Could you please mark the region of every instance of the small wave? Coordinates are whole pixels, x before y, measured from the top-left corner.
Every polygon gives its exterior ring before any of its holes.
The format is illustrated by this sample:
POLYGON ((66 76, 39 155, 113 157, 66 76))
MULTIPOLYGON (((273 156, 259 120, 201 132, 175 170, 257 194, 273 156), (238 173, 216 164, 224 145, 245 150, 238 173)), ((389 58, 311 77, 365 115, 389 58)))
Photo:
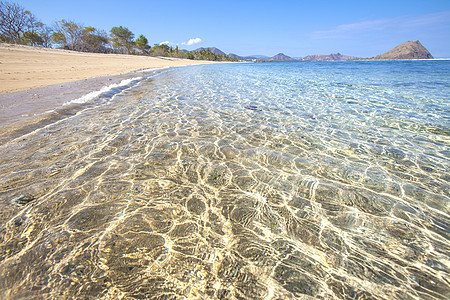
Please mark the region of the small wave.
POLYGON ((141 70, 141 72, 146 72, 157 71, 172 68, 170 67, 160 67, 156 68, 150 68, 141 70))
POLYGON ((132 78, 123 80, 119 83, 112 84, 104 87, 98 91, 94 91, 84 95, 81 97, 67 102, 62 105, 77 104, 82 104, 103 96, 112 96, 134 85, 144 78, 142 77, 136 77, 132 78))
POLYGON ((74 115, 79 112, 87 108, 103 104, 111 100, 114 96, 127 89, 150 77, 151 76, 141 76, 123 80, 120 82, 105 86, 99 90, 88 93, 79 98, 65 102, 59 107, 38 114, 28 115, 21 115, 25 118, 22 122, 6 128, 0 136, 0 144, 5 141, 10 141, 40 129, 74 115), (33 121, 26 121, 30 116, 33 121))

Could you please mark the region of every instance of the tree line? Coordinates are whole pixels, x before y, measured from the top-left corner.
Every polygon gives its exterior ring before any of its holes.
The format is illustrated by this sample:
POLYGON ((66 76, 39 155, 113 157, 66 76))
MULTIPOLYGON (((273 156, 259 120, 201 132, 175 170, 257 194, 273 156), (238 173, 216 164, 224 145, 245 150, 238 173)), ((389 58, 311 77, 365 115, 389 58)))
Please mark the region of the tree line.
POLYGON ((0 42, 54 48, 58 48, 83 52, 106 53, 113 53, 173 57, 200 60, 227 61, 237 61, 237 59, 226 55, 221 55, 214 53, 208 49, 204 49, 199 51, 190 51, 180 50, 177 45, 175 48, 164 44, 154 44, 154 46, 150 46, 147 38, 141 34, 136 40, 134 33, 130 31, 127 27, 120 26, 114 27, 108 33, 104 30, 81 24, 71 20, 62 19, 49 26, 43 23, 33 14, 18 4, 7 1, 0 1, 0 42))

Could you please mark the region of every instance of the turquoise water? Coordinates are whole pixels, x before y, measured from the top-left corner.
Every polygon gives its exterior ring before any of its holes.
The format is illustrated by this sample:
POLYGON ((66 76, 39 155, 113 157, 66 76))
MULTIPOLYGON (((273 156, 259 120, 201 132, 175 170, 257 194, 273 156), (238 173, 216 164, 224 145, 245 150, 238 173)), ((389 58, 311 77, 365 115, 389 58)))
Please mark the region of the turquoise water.
POLYGON ((225 64, 185 67, 166 70, 114 95, 103 96, 81 104, 71 104, 75 113, 60 116, 52 123, 0 145, 0 254, 1 298, 25 298, 186 299, 290 299, 305 298, 446 299, 450 296, 449 255, 450 61, 356 61, 348 62, 225 64))

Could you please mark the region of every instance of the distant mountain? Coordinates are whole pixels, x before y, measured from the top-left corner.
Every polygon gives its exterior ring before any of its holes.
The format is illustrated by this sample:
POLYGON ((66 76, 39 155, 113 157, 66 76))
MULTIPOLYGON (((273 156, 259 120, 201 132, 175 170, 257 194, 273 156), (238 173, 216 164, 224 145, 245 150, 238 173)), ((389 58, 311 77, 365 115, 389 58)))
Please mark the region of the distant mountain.
POLYGON ((258 59, 265 58, 270 58, 268 56, 262 55, 251 55, 246 57, 253 57, 258 59))
MULTIPOLYGON (((294 59, 281 53, 278 54, 272 57, 268 57, 263 55, 243 56, 238 55, 233 53, 231 53, 227 56, 236 58, 241 61, 294 61, 294 59)), ((212 52, 219 55, 225 55, 225 53, 219 49, 215 47, 210 47, 206 48, 199 48, 193 51, 197 52, 203 50, 209 49, 212 52)))
POLYGON ((333 54, 325 55, 310 55, 303 58, 302 61, 344 61, 353 59, 357 59, 356 57, 343 55, 339 53, 331 53, 333 54))
POLYGON ((212 52, 219 55, 225 55, 225 53, 219 49, 215 47, 211 47, 207 48, 199 48, 193 51, 197 52, 201 50, 205 50, 209 49, 212 52))
POLYGON ((263 62, 276 62, 291 61, 295 61, 294 59, 282 53, 280 53, 272 57, 268 58, 264 58, 258 59, 258 61, 263 62))
POLYGON ((228 54, 229 57, 234 57, 240 60, 241 61, 255 61, 265 56, 258 55, 256 56, 240 56, 236 54, 232 53, 228 54))
MULTIPOLYGON (((236 58, 242 61, 247 61, 246 57, 240 56, 236 54, 232 53, 229 53, 228 56, 234 58, 236 58)), ((251 60, 252 59, 248 60, 251 61, 251 60)))
POLYGON ((417 40, 413 41, 408 41, 402 44, 383 54, 377 56, 372 59, 385 59, 389 60, 410 59, 433 59, 433 57, 429 51, 417 40))

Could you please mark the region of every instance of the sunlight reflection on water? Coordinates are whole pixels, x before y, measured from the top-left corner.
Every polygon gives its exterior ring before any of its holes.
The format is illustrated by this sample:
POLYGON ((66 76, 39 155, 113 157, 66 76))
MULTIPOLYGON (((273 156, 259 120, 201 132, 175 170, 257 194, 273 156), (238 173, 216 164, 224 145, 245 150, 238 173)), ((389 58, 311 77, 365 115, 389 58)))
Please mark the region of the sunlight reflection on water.
POLYGON ((212 65, 169 70, 117 95, 108 103, 89 108, 1 146, 1 207, 0 270, 3 279, 0 283, 3 296, 13 298, 41 296, 52 298, 119 297, 176 299, 189 298, 296 298, 304 296, 328 298, 444 298, 449 295, 448 236, 449 165, 448 62, 347 62, 343 63, 315 63, 212 65), (444 83, 442 90, 434 87, 444 83))

